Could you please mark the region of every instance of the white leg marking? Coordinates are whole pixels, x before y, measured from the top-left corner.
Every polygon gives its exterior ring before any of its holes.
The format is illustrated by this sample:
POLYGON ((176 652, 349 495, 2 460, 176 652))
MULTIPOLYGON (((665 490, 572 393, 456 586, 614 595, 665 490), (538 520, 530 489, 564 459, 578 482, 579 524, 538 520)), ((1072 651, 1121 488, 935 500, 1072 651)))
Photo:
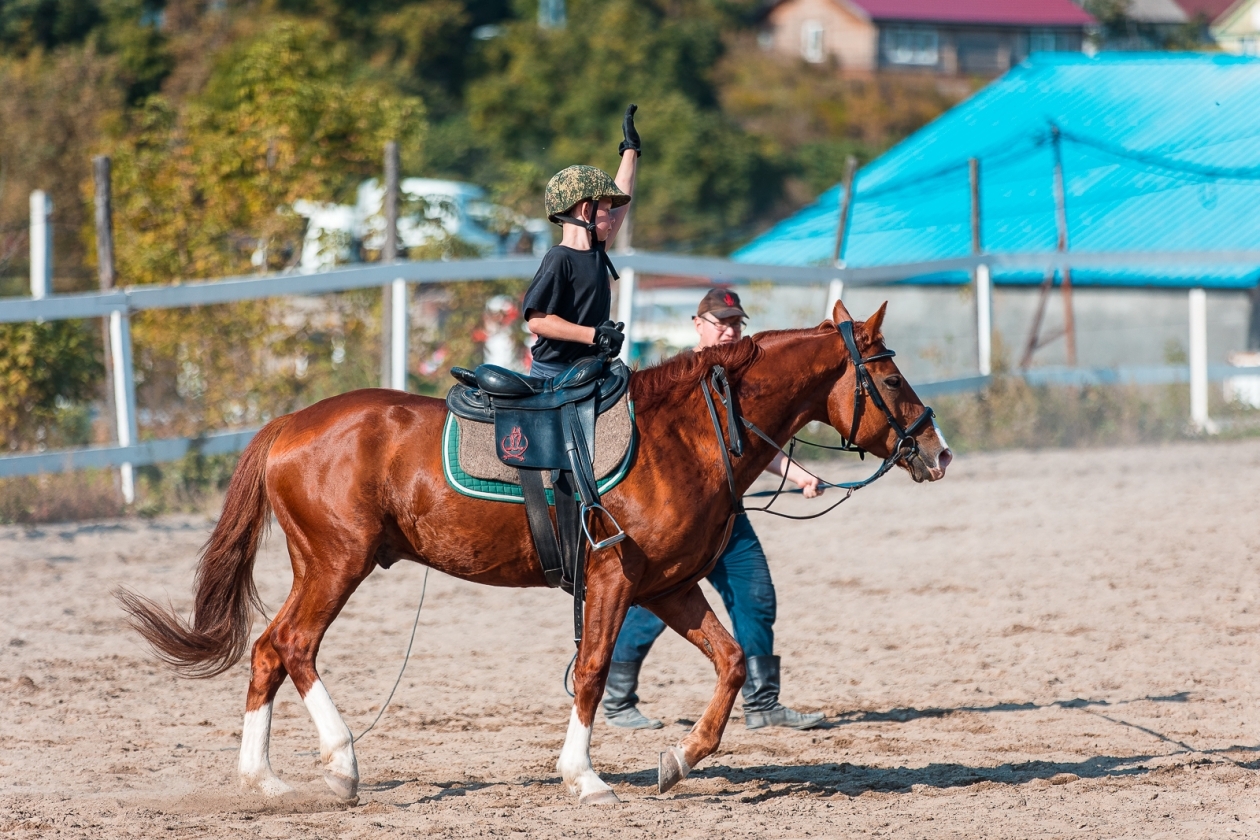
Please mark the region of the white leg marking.
POLYGON ((575 704, 572 708, 567 735, 556 766, 570 793, 576 795, 583 804, 609 804, 619 801, 612 790, 594 771, 589 754, 592 729, 581 724, 575 704))
POLYGON ((354 753, 352 736, 321 681, 316 680, 303 698, 319 733, 321 759, 324 763, 324 779, 341 799, 352 799, 356 797, 359 778, 356 759, 354 753))
POLYGON ((242 737, 238 768, 240 783, 243 788, 255 790, 267 796, 280 796, 293 790, 273 772, 269 762, 269 741, 272 711, 272 705, 270 701, 261 708, 245 713, 242 731, 242 737))

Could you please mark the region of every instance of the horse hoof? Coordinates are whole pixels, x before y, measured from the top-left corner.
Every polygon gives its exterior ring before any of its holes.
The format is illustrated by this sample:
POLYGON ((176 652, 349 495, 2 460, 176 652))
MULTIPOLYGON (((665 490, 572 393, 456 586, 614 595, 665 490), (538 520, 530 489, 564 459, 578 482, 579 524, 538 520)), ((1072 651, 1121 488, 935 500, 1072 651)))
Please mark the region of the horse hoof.
POLYGON ((349 777, 330 771, 325 771, 323 775, 326 782, 337 797, 344 801, 357 800, 358 779, 349 777))
POLYGON ((666 751, 659 754, 658 775, 658 793, 665 793, 671 789, 688 775, 691 769, 685 760, 685 754, 682 748, 675 746, 666 751))
POLYGON ((579 803, 584 806, 589 805, 610 805, 619 804, 621 800, 617 796, 614 791, 610 789, 594 791, 583 795, 579 798, 579 803))

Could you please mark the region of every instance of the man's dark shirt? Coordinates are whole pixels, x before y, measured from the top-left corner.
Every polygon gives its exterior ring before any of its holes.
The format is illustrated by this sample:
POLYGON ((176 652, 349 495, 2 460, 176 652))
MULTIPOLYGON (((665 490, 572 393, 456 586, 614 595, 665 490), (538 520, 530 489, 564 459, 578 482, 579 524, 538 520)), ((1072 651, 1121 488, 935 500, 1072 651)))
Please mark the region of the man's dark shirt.
MULTIPOLYGON (((549 250, 525 295, 522 310, 528 316, 531 310, 549 315, 553 314, 579 326, 594 327, 609 319, 611 300, 610 280, 597 252, 576 250, 560 244, 549 250)), ((593 345, 538 337, 532 348, 533 359, 541 362, 568 364, 580 358, 595 355, 593 345)))

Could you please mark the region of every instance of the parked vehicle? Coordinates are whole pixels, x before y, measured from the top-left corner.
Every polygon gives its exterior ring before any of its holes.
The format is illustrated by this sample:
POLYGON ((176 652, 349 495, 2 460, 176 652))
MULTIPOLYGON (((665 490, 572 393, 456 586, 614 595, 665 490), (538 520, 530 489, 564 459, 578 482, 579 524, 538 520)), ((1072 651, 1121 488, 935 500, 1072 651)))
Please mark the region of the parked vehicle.
MULTIPOLYGON (((400 253, 446 238, 455 238, 477 250, 482 256, 543 255, 551 246, 551 225, 544 219, 531 219, 487 200, 485 188, 466 182, 408 177, 400 182, 398 233, 400 253)), ((360 184, 354 206, 298 200, 292 210, 308 220, 300 262, 302 271, 316 271, 340 264, 364 261, 371 252, 379 252, 384 243, 383 186, 374 178, 360 184)))

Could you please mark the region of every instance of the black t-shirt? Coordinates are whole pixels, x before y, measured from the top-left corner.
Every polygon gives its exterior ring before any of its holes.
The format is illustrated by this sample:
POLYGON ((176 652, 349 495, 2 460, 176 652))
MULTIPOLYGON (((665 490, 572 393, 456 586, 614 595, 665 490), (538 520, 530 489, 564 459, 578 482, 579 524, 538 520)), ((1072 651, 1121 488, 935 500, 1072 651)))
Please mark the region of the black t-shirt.
MULTIPOLYGON (((547 252, 524 297, 522 311, 528 316, 530 310, 555 315, 577 325, 595 327, 609 319, 611 300, 610 280, 598 253, 592 250, 584 251, 557 244, 547 252)), ((592 345, 538 337, 532 348, 533 359, 543 362, 566 364, 596 353, 592 345)))

